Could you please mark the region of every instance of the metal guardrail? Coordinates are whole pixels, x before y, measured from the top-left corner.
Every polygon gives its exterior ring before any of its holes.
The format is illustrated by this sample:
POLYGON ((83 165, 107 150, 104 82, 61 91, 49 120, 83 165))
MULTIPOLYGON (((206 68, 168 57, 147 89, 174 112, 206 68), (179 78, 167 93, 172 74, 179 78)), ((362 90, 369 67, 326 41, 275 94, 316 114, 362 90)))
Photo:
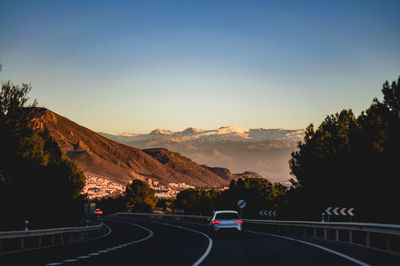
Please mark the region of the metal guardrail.
MULTIPOLYGON (((292 221, 276 220, 272 221, 266 220, 243 219, 244 224, 247 228, 251 227, 265 231, 269 231, 283 233, 295 234, 328 240, 344 241, 353 244, 359 244, 364 246, 377 248, 395 252, 400 252, 400 225, 391 224, 340 222, 324 222, 302 221, 292 221)), ((159 219, 168 219, 207 223, 209 216, 183 215, 148 213, 117 213, 113 215, 126 216, 135 216, 159 219)))
POLYGON ((286 226, 310 227, 326 229, 351 230, 362 231, 367 232, 380 233, 385 234, 400 235, 400 225, 390 224, 368 223, 356 223, 348 222, 350 223, 342 222, 323 222, 301 221, 281 221, 277 220, 273 221, 261 220, 248 219, 244 219, 245 222, 250 223, 264 224, 286 226))
POLYGON ((110 230, 106 225, 102 224, 79 227, 72 227, 56 228, 35 230, 17 231, 8 231, 0 232, 0 255, 19 252, 34 249, 49 247, 71 243, 80 242, 97 238, 104 235, 106 231, 110 230))
POLYGON ((305 236, 312 236, 316 238, 330 239, 338 241, 345 241, 351 243, 360 244, 369 247, 376 247, 390 251, 399 252, 400 237, 400 225, 392 224, 367 223, 339 222, 323 222, 301 221, 271 221, 261 220, 243 219, 246 224, 263 225, 275 231, 301 234, 305 236), (395 239, 395 249, 392 248, 392 243, 395 239), (353 235, 358 234, 356 239, 353 235))

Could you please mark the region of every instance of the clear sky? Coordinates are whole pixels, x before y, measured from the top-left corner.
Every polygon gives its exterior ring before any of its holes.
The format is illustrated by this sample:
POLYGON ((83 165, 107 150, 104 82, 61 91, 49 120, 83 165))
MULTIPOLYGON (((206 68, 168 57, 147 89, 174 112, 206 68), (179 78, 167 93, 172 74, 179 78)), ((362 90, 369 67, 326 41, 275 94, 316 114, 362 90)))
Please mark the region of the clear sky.
POLYGON ((318 124, 328 115, 350 107, 357 114, 368 107, 374 97, 381 98, 380 88, 385 80, 394 81, 400 74, 400 1, 335 0, 331 1, 217 1, 38 1, 0 0, 0 61, 3 65, 0 80, 11 80, 15 83, 31 82, 33 89, 30 96, 38 100, 39 104, 93 130, 111 133, 133 132, 144 133, 157 128, 177 130, 193 127, 209 129, 234 124, 251 128, 304 128, 310 123, 318 124))

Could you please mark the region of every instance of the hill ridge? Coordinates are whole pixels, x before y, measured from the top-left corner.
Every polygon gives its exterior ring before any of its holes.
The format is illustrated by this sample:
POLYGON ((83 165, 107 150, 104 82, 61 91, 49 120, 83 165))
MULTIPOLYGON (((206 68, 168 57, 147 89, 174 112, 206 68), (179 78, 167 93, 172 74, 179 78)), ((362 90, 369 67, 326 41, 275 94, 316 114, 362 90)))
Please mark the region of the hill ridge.
MULTIPOLYGON (((120 183, 126 183, 135 178, 151 178, 163 184, 174 183, 184 183, 199 187, 220 187, 228 184, 228 181, 208 170, 203 168, 196 163, 181 155, 177 156, 185 163, 189 164, 197 169, 204 169, 198 172, 193 171, 188 174, 188 172, 178 172, 188 166, 180 165, 177 161, 174 169, 167 165, 160 162, 144 151, 140 149, 116 142, 105 137, 64 117, 45 108, 37 108, 30 108, 30 113, 34 128, 39 129, 46 126, 62 151, 66 153, 69 157, 76 160, 80 168, 88 175, 99 176, 120 183)), ((168 153, 175 154, 167 149, 168 153)))

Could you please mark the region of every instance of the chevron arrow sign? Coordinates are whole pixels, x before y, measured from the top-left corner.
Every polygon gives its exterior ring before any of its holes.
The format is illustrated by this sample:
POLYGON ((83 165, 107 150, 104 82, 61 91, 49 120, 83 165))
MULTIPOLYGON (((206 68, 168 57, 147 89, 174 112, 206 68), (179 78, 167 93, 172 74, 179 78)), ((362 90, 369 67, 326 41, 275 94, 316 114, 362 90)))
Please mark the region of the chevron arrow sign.
POLYGON ((354 216, 353 212, 354 208, 351 208, 347 210, 347 212, 350 216, 354 216))
POLYGON ((329 215, 334 215, 339 216, 337 215, 348 216, 354 216, 354 212, 353 214, 354 208, 338 207, 327 207, 324 212, 329 215))
POLYGON ((276 210, 260 210, 259 215, 262 216, 276 216, 276 210))
POLYGON ((339 207, 337 207, 333 209, 333 213, 336 215, 340 215, 339 214, 337 211, 339 210, 339 207))
POLYGON ((333 214, 329 211, 333 208, 332 207, 328 207, 325 211, 325 213, 329 214, 327 215, 331 215, 333 214))

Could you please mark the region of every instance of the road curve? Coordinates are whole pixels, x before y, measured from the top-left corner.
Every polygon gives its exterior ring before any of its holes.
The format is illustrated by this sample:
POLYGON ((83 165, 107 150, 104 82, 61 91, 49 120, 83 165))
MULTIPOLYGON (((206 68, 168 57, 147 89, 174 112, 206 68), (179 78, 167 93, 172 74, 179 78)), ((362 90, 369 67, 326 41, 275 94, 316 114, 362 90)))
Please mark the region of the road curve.
POLYGON ((241 236, 233 234, 217 235, 209 238, 207 234, 207 226, 193 223, 135 218, 110 217, 105 219, 105 223, 112 229, 112 233, 105 238, 90 242, 27 252, 0 256, 0 265, 45 265, 49 266, 62 265, 184 265, 341 265, 400 265, 400 256, 368 248, 339 242, 300 237, 276 235, 258 231, 247 231, 241 236))

